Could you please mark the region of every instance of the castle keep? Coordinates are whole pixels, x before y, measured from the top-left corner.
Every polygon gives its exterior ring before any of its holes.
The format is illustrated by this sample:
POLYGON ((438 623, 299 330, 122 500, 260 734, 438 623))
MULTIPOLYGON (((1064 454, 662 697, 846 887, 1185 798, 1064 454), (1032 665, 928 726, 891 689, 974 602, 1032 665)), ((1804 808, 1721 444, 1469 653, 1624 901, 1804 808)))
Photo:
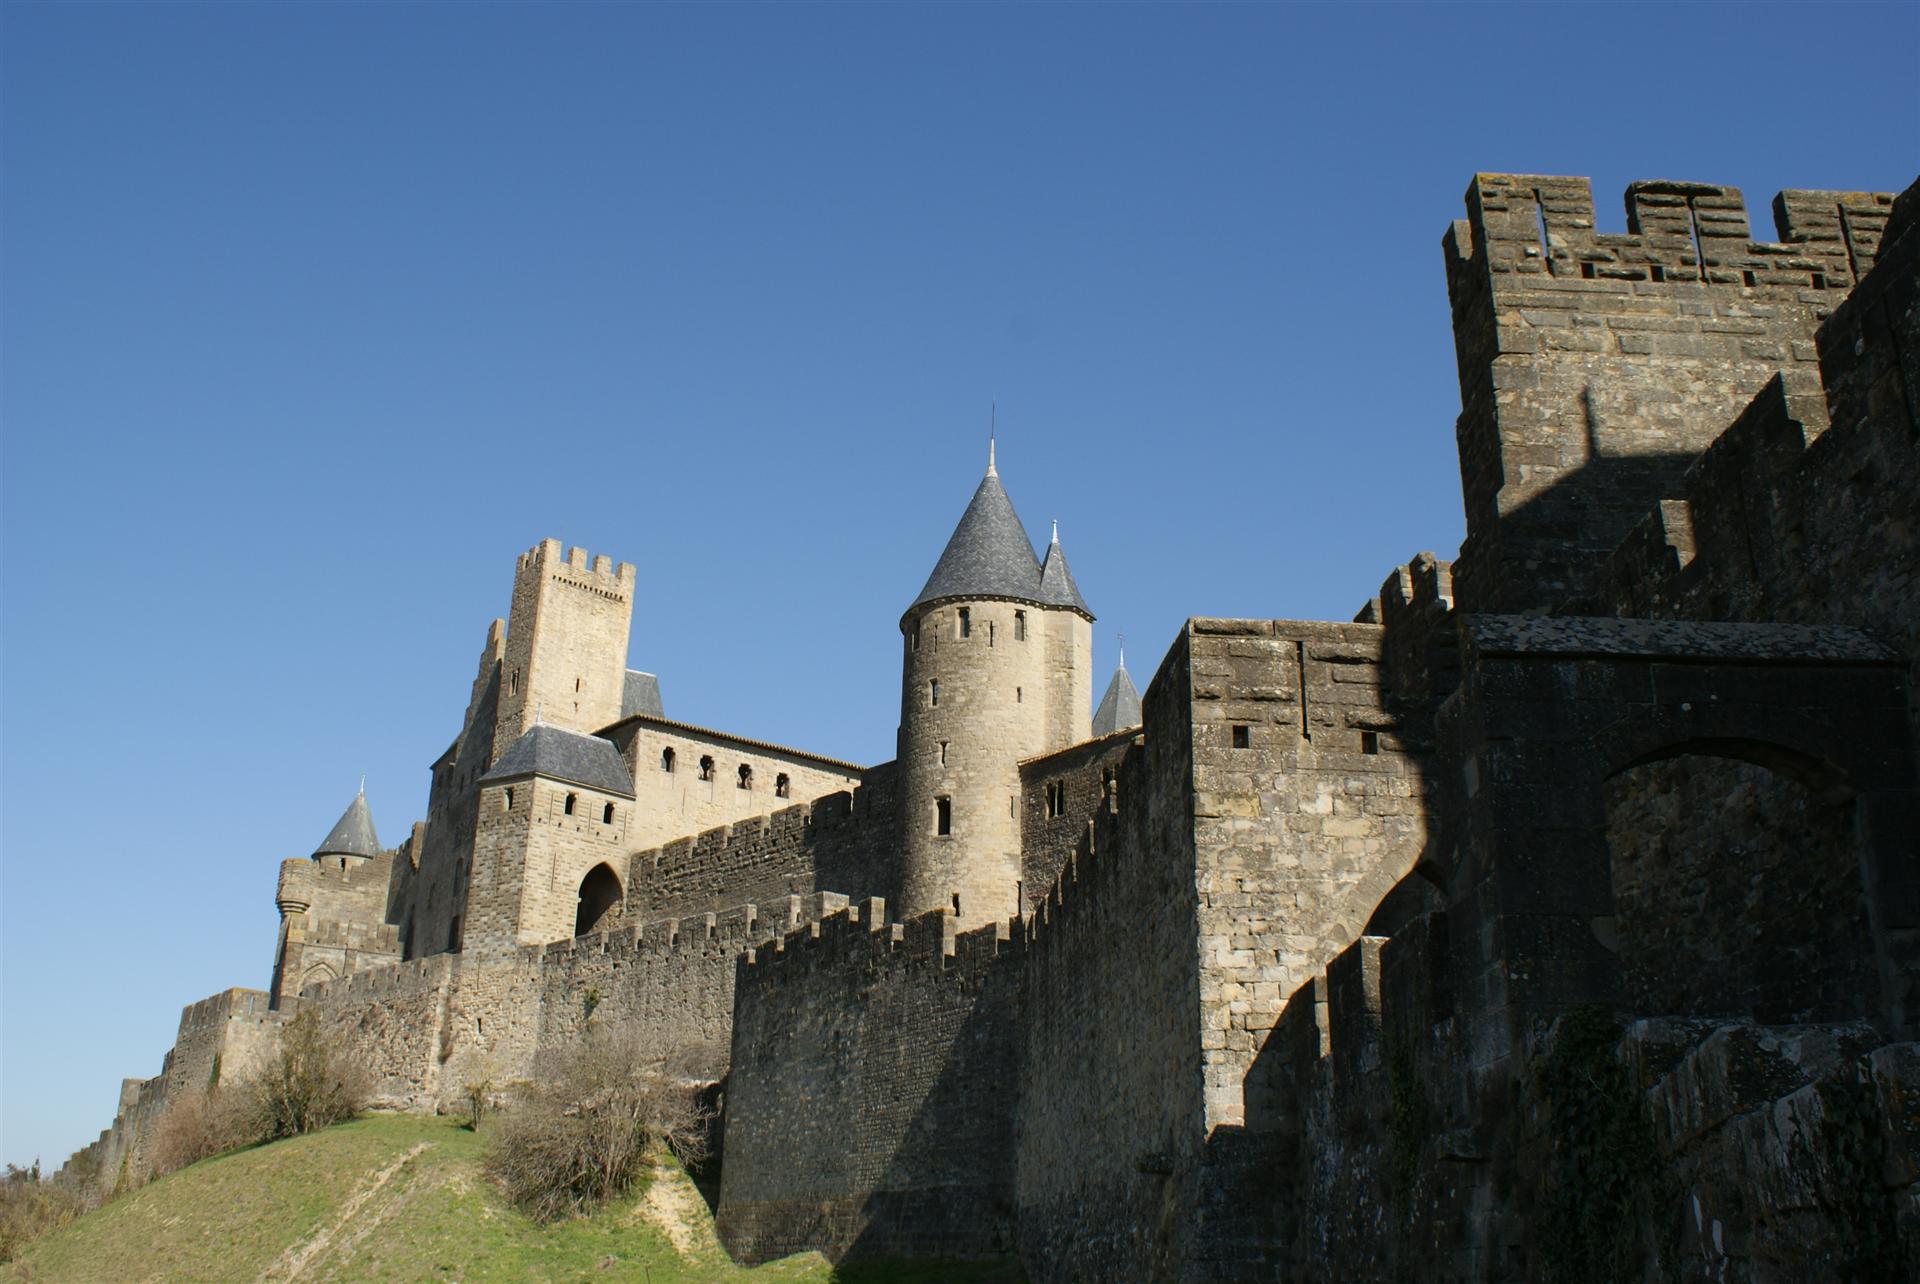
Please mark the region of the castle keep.
POLYGON ((720 1083, 725 1111, 717 1226, 732 1256, 1018 1256, 1034 1280, 1525 1279, 1578 1263, 1612 1277, 1758 1280, 1897 1279, 1920 1259, 1920 183, 1901 194, 1789 191, 1774 201, 1777 241, 1755 240, 1736 189, 1671 181, 1630 187, 1625 234, 1598 233, 1585 180, 1482 173, 1442 245, 1462 384, 1458 439, 1468 534, 1456 562, 1422 554, 1392 571, 1351 621, 1189 619, 1141 695, 1122 664, 1093 710, 1092 617, 1056 537, 1037 555, 992 461, 926 582, 901 615, 901 710, 895 761, 865 767, 667 718, 655 677, 625 668, 636 568, 547 541, 518 559, 507 620, 489 627, 458 734, 433 763, 427 815, 389 849, 360 797, 310 856, 282 864, 270 989, 229 991, 188 1007, 160 1076, 129 1082, 97 1150, 103 1173, 137 1172, 165 1102, 259 1062, 293 1012, 311 1012, 374 1075, 383 1104, 433 1111, 477 1081, 512 1082, 595 1021, 629 1021, 720 1083))

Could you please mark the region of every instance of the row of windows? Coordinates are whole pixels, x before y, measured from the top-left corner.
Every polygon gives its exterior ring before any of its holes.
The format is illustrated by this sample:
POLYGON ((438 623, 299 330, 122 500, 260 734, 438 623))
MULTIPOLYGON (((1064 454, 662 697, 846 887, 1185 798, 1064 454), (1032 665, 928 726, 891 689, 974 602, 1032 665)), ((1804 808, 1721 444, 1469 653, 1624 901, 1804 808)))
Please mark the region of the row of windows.
MULTIPOLYGON (((957 610, 953 635, 958 639, 970 639, 974 634, 971 608, 962 607, 957 610)), ((1015 610, 1013 621, 1013 639, 1022 642, 1027 640, 1027 623, 1025 610, 1015 610)), ((921 621, 916 620, 910 631, 910 648, 915 651, 919 650, 922 634, 921 621)), ((986 623, 986 636, 989 647, 995 645, 997 638, 996 622, 990 619, 986 623)))
MULTIPOLYGON (((570 792, 564 796, 563 812, 567 817, 576 815, 579 805, 579 795, 570 792)), ((601 823, 609 825, 613 824, 616 818, 615 803, 608 802, 603 805, 601 812, 601 823)), ((503 792, 503 810, 511 812, 515 799, 515 789, 509 785, 503 792)))
MULTIPOLYGON (((713 755, 702 755, 698 761, 699 780, 711 782, 715 779, 716 767, 713 755)), ((751 764, 743 763, 736 770, 736 786, 742 790, 752 790, 754 774, 751 764)), ((671 773, 677 770, 677 754, 671 746, 661 749, 660 767, 663 772, 671 773)), ((781 772, 776 775, 774 789, 776 797, 790 797, 791 783, 788 773, 781 772)))

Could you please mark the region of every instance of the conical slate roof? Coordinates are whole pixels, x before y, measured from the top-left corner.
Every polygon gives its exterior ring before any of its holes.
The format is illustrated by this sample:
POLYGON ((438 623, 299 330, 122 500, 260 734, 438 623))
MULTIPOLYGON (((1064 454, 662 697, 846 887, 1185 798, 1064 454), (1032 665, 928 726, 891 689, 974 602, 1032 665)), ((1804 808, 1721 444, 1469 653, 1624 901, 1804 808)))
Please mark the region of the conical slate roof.
POLYGON ((1092 719, 1091 731, 1094 737, 1109 735, 1125 728, 1142 725, 1143 720, 1141 698, 1121 660, 1092 719))
POLYGON ((1048 548, 1041 570, 1040 597, 1046 604, 1074 609, 1092 618, 1092 613, 1079 592, 1060 546, 1056 532, 1048 548))
POLYGON ((350 804, 313 854, 316 858, 329 855, 345 855, 372 857, 379 855, 382 850, 376 835, 372 819, 362 792, 350 804))
POLYGON ((1034 553, 1032 544, 995 471, 990 467, 957 525, 926 584, 907 609, 907 615, 925 604, 946 599, 992 597, 1069 607, 1091 616, 1060 557, 1057 571, 1049 581, 1034 553))
POLYGON ((482 783, 533 775, 538 775, 626 797, 633 797, 632 781, 618 750, 604 738, 537 723, 514 742, 482 779, 482 783))

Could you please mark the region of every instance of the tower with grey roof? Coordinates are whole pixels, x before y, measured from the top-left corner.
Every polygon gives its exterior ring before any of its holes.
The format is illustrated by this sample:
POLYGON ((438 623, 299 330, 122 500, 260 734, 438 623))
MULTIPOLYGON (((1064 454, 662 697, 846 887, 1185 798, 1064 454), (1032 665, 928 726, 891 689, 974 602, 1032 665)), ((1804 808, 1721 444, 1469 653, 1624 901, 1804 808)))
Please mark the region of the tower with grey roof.
POLYGON ((1090 735, 1092 613, 1077 588, 1055 531, 1043 556, 1038 556, 999 478, 991 453, 987 471, 922 589, 900 618, 903 642, 902 709, 898 735, 901 792, 900 912, 908 916, 939 908, 957 914, 962 928, 1004 919, 1020 911, 1022 856, 1019 761, 1086 740, 1090 735))

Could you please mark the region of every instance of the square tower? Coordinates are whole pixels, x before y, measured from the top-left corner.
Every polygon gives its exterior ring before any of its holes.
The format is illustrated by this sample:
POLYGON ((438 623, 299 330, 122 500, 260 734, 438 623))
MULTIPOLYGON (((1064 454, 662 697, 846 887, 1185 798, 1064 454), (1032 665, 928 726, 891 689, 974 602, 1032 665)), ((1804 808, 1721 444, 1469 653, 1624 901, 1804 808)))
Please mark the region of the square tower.
POLYGON ((621 718, 635 576, 635 566, 572 548, 563 556, 561 542, 549 539, 520 556, 516 566, 502 671, 494 747, 501 753, 537 721, 571 730, 591 733, 621 718))

